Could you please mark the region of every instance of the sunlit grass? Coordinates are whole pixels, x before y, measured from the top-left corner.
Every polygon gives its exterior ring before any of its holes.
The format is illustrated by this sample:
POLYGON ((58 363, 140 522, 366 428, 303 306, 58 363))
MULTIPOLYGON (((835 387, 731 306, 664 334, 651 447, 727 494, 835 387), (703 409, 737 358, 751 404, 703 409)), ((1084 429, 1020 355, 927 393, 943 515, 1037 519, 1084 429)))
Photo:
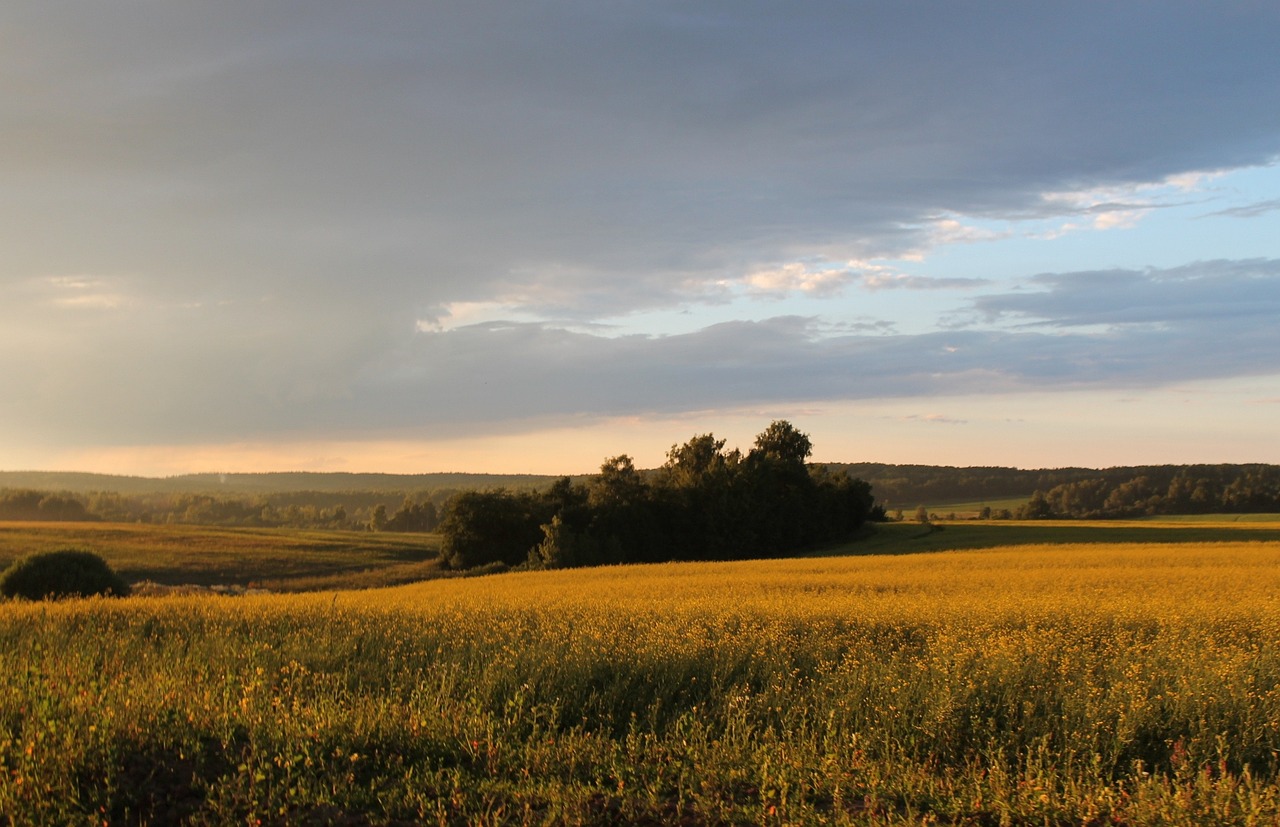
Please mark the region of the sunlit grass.
POLYGON ((1147 518, 1152 522, 1188 523, 1207 524, 1221 526, 1226 525, 1249 524, 1280 524, 1280 514, 1256 513, 1246 513, 1244 514, 1209 514, 1173 515, 1147 518))
MULTIPOLYGON (((1019 507, 1027 503, 1029 496, 1019 496, 996 498, 984 500, 946 501, 935 503, 923 503, 930 512, 945 515, 953 513, 962 518, 976 517, 985 506, 995 510, 1007 509, 1011 512, 1016 512, 1019 507)), ((902 507, 905 517, 909 519, 914 516, 916 505, 909 507, 902 507)))

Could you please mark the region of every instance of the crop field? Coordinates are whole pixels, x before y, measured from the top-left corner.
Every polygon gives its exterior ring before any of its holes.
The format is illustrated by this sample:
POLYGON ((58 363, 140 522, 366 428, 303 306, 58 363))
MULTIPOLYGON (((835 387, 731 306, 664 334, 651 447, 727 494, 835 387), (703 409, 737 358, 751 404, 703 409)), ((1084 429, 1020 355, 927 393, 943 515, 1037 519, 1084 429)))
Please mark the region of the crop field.
POLYGON ((877 554, 709 564, 666 564, 440 579, 393 588, 237 597, 166 597, 0 604, 0 823, 19 824, 1180 824, 1280 824, 1280 538, 1262 523, 1216 528, 1215 542, 1199 535, 1205 525, 1146 525, 1149 530, 1086 543, 1064 526, 1021 526, 1052 533, 1028 544, 993 544, 986 525, 965 538, 955 524, 923 536, 919 525, 887 526, 877 554), (918 544, 949 538, 967 548, 939 551, 918 544))
POLYGON ((100 555, 129 582, 150 581, 162 584, 227 585, 260 587, 273 591, 289 591, 380 586, 420 580, 438 573, 439 536, 380 532, 323 531, 82 522, 0 522, 0 570, 24 554, 68 547, 85 547, 100 555))
POLYGON ((1280 514, 1253 513, 1223 515, 1219 514, 1200 514, 1153 517, 1148 519, 1155 522, 1196 523, 1204 524, 1243 523, 1280 523, 1280 514))
POLYGON ((813 556, 836 555, 906 554, 979 549, 994 549, 1011 546, 1097 544, 1122 545, 1159 543, 1168 544, 1212 543, 1226 539, 1280 543, 1280 519, 1236 521, 1235 515, 1216 518, 1206 515, 1192 519, 1108 521, 1050 520, 1024 521, 980 521, 972 520, 940 521, 928 526, 908 521, 871 526, 865 535, 850 543, 814 551, 813 556))

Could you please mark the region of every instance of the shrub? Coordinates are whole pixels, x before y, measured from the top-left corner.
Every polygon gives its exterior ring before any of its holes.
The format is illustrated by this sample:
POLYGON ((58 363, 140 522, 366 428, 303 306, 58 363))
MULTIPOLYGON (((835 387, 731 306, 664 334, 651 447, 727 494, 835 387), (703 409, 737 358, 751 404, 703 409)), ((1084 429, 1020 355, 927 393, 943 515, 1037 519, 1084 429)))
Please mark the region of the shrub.
POLYGON ((123 596, 129 594, 129 587, 100 556, 90 551, 69 548, 55 551, 28 555, 14 562, 0 578, 0 594, 9 597, 20 597, 34 600, 66 597, 102 595, 123 596))

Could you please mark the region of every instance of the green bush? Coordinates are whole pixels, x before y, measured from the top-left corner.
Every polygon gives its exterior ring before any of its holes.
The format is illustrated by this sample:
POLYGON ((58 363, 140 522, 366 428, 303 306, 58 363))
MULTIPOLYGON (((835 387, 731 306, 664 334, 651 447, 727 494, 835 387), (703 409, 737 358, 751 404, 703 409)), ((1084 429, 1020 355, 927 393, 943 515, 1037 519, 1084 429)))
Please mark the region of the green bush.
POLYGON ((33 600, 81 596, 105 595, 124 596, 129 593, 129 587, 100 556, 92 552, 80 549, 69 548, 55 551, 28 555, 14 562, 0 578, 0 593, 7 597, 20 597, 33 600))

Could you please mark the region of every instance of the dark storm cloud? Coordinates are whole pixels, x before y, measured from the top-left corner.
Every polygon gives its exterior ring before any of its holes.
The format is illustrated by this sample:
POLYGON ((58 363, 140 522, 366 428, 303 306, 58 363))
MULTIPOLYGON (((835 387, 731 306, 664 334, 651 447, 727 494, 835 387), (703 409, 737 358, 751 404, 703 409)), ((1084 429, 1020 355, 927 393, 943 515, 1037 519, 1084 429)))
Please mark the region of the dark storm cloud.
MULTIPOLYGON (((307 3, 13 2, 2 8, 0 222, 6 233, 0 341, 32 355, 4 376, 0 426, 86 439, 227 438, 300 429, 430 426, 442 428, 551 413, 689 409, 744 400, 937 391, 959 368, 1013 384, 1059 374, 1076 379, 1095 340, 1013 331, 960 333, 954 352, 938 337, 824 337, 799 320, 720 325, 683 337, 604 338, 533 323, 415 334, 414 325, 459 302, 499 301, 586 324, 608 315, 718 297, 716 285, 780 263, 819 254, 839 260, 898 254, 928 243, 930 223, 941 213, 1000 216, 1058 210, 1043 192, 1156 181, 1175 173, 1264 163, 1279 153, 1280 12, 1260 4, 808 4, 725 3, 359 4, 322 0, 307 3)), ((983 315, 1071 320, 1012 294, 974 304, 983 315)), ((1044 281, 1040 287, 1085 315, 1089 304, 1072 286, 1044 281)), ((943 278, 917 287, 965 286, 943 278)))
POLYGON ((977 214, 1035 204, 1042 191, 1080 185, 1152 180, 1184 170, 1255 163, 1277 153, 1280 108, 1257 105, 1273 96, 1280 60, 1266 31, 1276 15, 1196 5, 1163 7, 1159 16, 1112 5, 1010 6, 982 15, 962 5, 819 5, 802 14, 770 4, 650 5, 551 4, 523 12, 491 4, 378 6, 318 2, 301 4, 217 4, 195 9, 161 3, 63 5, 47 12, 8 12, 8 30, 23 33, 4 63, 21 80, 4 107, 10 162, 39 187, 22 192, 33 218, 58 207, 63 220, 28 242, 45 270, 108 268, 142 273, 149 286, 181 290, 200 277, 222 279, 253 295, 263 281, 318 291, 326 301, 379 287, 400 304, 479 299, 522 288, 537 302, 544 268, 567 289, 610 288, 617 308, 664 301, 692 275, 721 275, 790 246, 830 244, 879 253, 919 242, 908 228, 938 208, 977 214), (64 244, 68 229, 82 231, 77 245, 64 244))

